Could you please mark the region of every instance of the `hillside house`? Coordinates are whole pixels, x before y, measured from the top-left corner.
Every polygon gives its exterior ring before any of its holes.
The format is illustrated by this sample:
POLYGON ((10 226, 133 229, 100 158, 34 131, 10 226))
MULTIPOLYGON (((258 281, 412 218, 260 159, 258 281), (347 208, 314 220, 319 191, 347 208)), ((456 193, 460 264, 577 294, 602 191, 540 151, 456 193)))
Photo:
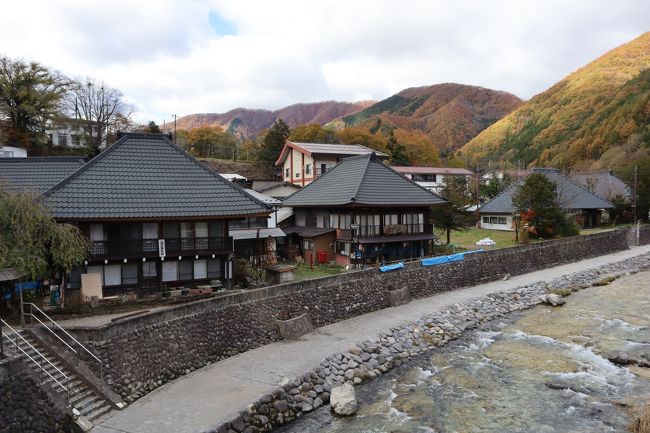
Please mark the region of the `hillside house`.
POLYGON ((435 236, 430 222, 429 207, 445 203, 444 199, 414 183, 381 162, 378 156, 372 153, 347 158, 283 202, 284 206, 292 207, 294 212, 294 225, 283 229, 287 235, 285 255, 291 258, 296 255, 301 255, 307 263, 318 263, 335 262, 340 265, 365 264, 418 257, 430 254, 435 236))
MULTIPOLYGON (((557 169, 539 168, 534 168, 531 173, 541 173, 556 184, 557 202, 567 213, 574 216, 579 226, 584 227, 594 227, 600 225, 603 212, 614 207, 611 203, 590 192, 585 188, 562 174, 557 169)), ((522 184, 525 180, 519 180, 488 202, 479 208, 480 222, 480 227, 485 229, 515 231, 515 222, 513 217, 517 212, 513 205, 512 200, 518 185, 522 184)))
POLYGON ((610 170, 603 171, 583 172, 575 173, 571 175, 571 179, 585 188, 590 192, 606 200, 610 201, 617 197, 622 197, 629 200, 633 199, 633 193, 630 187, 610 170))
POLYGON ((126 134, 105 151, 50 186, 43 194, 43 199, 57 221, 76 224, 91 242, 90 254, 85 264, 71 273, 67 288, 80 289, 82 274, 99 274, 104 297, 133 291, 141 294, 167 287, 202 284, 218 278, 228 284, 232 277, 233 239, 229 236, 229 223, 247 218, 268 218, 271 208, 202 164, 161 134, 126 134))
POLYGON ((277 212, 282 204, 281 201, 250 189, 243 190, 253 197, 269 206, 274 211, 267 217, 263 217, 259 216, 246 218, 238 221, 234 221, 229 224, 229 236, 233 238, 235 257, 247 259, 252 263, 258 256, 265 256, 264 259, 271 259, 267 256, 276 256, 277 248, 278 243, 284 244, 285 233, 277 225, 277 212))
POLYGON ((467 169, 461 168, 433 167, 396 166, 392 166, 391 168, 423 187, 439 195, 451 177, 461 178, 468 182, 473 173, 467 169))
POLYGON ((281 167, 282 171, 281 176, 283 181, 303 186, 307 185, 317 178, 330 170, 339 163, 344 158, 357 155, 367 155, 375 153, 377 158, 381 160, 388 158, 388 155, 360 145, 331 144, 311 143, 295 143, 287 140, 278 158, 275 163, 276 167, 281 167))

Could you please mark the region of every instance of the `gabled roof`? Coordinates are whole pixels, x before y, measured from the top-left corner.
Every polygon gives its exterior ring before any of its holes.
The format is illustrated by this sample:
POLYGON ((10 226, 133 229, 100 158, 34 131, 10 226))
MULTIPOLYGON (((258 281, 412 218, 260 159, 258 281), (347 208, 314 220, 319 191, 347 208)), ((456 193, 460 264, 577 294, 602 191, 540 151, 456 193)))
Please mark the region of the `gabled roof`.
POLYGON ((312 143, 306 143, 292 142, 287 140, 278 158, 275 163, 275 165, 281 165, 286 158, 291 148, 295 149, 302 153, 312 156, 317 154, 326 155, 337 155, 343 157, 358 155, 362 155, 374 153, 382 159, 388 158, 388 155, 358 144, 334 144, 312 143))
POLYGON ((444 167, 427 167, 405 166, 391 166, 391 168, 400 173, 407 174, 433 174, 456 175, 463 175, 470 176, 474 174, 472 172, 464 168, 444 167))
POLYGON ((283 203, 279 200, 252 189, 244 189, 244 191, 253 197, 262 202, 268 205, 273 206, 278 206, 282 204, 283 203))
POLYGON ((384 164, 373 153, 346 158, 340 163, 311 183, 290 196, 284 201, 284 205, 297 207, 362 205, 377 206, 427 206, 445 203, 444 199, 411 181, 384 164))
POLYGON ((70 176, 46 191, 44 200, 57 219, 132 219, 236 217, 270 213, 269 207, 247 193, 240 187, 228 181, 178 147, 162 134, 125 134, 122 138, 70 176))
MULTIPOLYGON (((563 209, 608 209, 614 207, 611 203, 589 192, 585 188, 563 175, 557 169, 537 168, 533 168, 532 173, 541 173, 556 184, 556 191, 558 202, 563 209)), ((523 184, 524 180, 520 180, 489 201, 480 208, 479 213, 494 213, 511 214, 516 211, 512 203, 512 198, 516 192, 517 186, 523 184)))
POLYGON ((594 172, 582 172, 573 174, 571 178, 589 191, 606 200, 610 200, 617 196, 622 196, 628 198, 632 198, 632 192, 628 185, 610 171, 598 171, 594 172))
POLYGON ((34 192, 40 194, 70 175, 85 163, 84 158, 80 156, 67 156, 65 157, 34 157, 12 158, 0 158, 0 185, 4 184, 5 188, 11 192, 19 192, 25 190, 29 190, 34 192))

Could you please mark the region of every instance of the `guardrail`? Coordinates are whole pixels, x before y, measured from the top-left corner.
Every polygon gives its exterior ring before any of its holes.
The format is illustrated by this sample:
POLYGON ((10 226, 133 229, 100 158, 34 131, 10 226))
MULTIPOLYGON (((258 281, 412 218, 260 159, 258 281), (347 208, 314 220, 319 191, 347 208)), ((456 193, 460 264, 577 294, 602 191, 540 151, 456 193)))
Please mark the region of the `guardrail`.
POLYGON ((35 319, 40 324, 69 349, 79 360, 79 354, 81 349, 99 364, 101 387, 104 387, 103 368, 103 361, 99 358, 73 336, 59 325, 49 316, 46 313, 33 303, 23 303, 23 308, 22 315, 31 317, 31 323, 33 324, 35 319), (69 338, 70 343, 64 340, 55 329, 57 329, 69 338), (44 322, 33 312, 35 311, 47 320, 44 322), (29 306, 29 313, 24 312, 24 306, 29 306), (73 345, 79 349, 80 350, 74 349, 73 345))

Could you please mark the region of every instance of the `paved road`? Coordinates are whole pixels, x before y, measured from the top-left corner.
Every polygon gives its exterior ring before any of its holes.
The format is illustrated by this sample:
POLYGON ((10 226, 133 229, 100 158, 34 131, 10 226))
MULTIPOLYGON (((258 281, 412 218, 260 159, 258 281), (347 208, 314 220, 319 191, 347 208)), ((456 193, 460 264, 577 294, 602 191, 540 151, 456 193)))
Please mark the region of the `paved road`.
POLYGON ((292 378, 310 370, 330 354, 347 350, 353 344, 447 306, 491 293, 539 281, 549 281, 559 276, 621 260, 650 252, 650 246, 643 246, 609 255, 517 276, 510 279, 453 291, 414 301, 406 305, 381 310, 317 329, 296 341, 281 341, 257 348, 195 371, 163 386, 106 419, 91 431, 95 433, 194 433, 206 430, 227 420, 257 398, 275 388, 283 377, 292 378))

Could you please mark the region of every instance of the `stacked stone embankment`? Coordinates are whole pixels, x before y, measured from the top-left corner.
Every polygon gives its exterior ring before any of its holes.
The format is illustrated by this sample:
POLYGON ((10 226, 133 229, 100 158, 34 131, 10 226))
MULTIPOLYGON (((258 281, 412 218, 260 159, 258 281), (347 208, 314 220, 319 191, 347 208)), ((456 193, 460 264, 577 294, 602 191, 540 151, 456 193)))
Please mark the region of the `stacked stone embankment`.
POLYGON ((66 412, 65 403, 57 398, 56 393, 48 393, 41 385, 40 380, 36 380, 25 366, 23 360, 17 357, 10 359, 0 360, 0 432, 38 433, 42 432, 67 433, 71 431, 72 421, 66 412))
POLYGON ((216 427, 210 431, 218 433, 255 433, 268 432, 328 403, 332 389, 344 383, 358 385, 382 375, 412 358, 441 346, 459 337, 466 331, 512 312, 530 308, 542 302, 542 297, 548 290, 568 288, 574 291, 611 282, 615 278, 626 274, 650 269, 650 255, 643 255, 633 259, 575 273, 558 278, 549 283, 539 282, 457 304, 441 311, 427 315, 409 324, 386 331, 377 337, 359 343, 344 353, 337 353, 328 357, 312 370, 288 382, 283 386, 255 401, 230 421, 216 427))
POLYGON ((557 265, 628 249, 625 230, 607 232, 472 254, 463 261, 430 267, 421 267, 419 262, 408 263, 405 269, 386 274, 380 273, 376 268, 300 283, 291 283, 237 293, 133 318, 99 328, 78 329, 74 331, 81 341, 87 342, 104 360, 104 376, 109 386, 127 402, 131 402, 167 382, 209 364, 281 339, 276 320, 279 311, 288 310, 292 318, 308 313, 314 327, 319 327, 392 306, 390 294, 406 288, 411 298, 421 298, 447 291, 500 279, 507 275, 517 275, 557 265))

